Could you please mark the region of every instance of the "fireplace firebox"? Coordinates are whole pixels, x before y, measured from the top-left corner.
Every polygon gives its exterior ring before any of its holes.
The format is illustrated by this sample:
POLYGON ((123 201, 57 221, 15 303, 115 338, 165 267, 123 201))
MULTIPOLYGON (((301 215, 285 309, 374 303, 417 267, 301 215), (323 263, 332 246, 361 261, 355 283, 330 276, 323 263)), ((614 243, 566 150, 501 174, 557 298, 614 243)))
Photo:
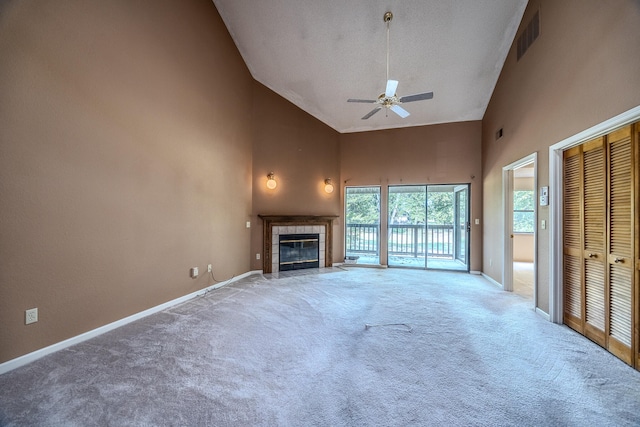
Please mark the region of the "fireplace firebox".
POLYGON ((279 236, 279 271, 286 271, 310 268, 319 268, 319 234, 287 234, 279 236))

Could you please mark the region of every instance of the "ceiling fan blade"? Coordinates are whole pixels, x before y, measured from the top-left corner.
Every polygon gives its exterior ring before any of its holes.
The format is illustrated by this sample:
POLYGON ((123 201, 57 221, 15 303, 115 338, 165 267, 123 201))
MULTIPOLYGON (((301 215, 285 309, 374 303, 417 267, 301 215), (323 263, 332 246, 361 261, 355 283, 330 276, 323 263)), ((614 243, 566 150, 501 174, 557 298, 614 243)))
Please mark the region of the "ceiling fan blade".
POLYGON ((392 97, 396 94, 396 90, 399 82, 396 80, 388 80, 385 92, 385 96, 388 97, 392 97))
POLYGON ((392 105, 390 108, 390 109, 402 118, 405 118, 409 116, 411 114, 410 113, 398 105, 392 105))
POLYGON ((377 101, 375 100, 357 99, 348 99, 347 102, 364 103, 374 103, 377 101))
POLYGON ((365 120, 369 118, 379 111, 381 108, 382 107, 378 107, 368 113, 364 116, 363 115, 362 120, 365 120))
POLYGON ((432 99, 433 97, 433 92, 429 92, 427 93, 422 93, 413 95, 405 96, 400 98, 400 102, 404 103, 409 102, 432 99))

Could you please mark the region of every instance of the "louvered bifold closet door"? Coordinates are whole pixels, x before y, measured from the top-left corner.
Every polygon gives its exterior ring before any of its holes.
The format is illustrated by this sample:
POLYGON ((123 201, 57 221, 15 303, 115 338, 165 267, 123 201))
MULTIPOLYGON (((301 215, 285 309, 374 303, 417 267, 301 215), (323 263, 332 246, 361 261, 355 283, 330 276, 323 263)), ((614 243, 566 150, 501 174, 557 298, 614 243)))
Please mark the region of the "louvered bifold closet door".
POLYGON ((584 334, 589 338, 605 347, 605 330, 606 294, 605 290, 606 232, 606 164, 604 138, 602 137, 583 144, 583 178, 584 186, 583 193, 584 201, 583 226, 584 246, 582 254, 584 266, 584 334))
POLYGON ((583 204, 582 189, 583 176, 582 171, 582 147, 578 146, 564 152, 563 171, 563 198, 564 202, 563 213, 563 306, 563 322, 580 333, 584 333, 582 263, 582 249, 583 245, 582 224, 582 208, 583 204))
POLYGON ((633 142, 632 140, 634 154, 635 196, 634 202, 635 212, 635 279, 634 284, 635 292, 633 304, 632 304, 635 315, 635 325, 634 323, 635 337, 633 345, 635 356, 635 368, 640 370, 640 122, 634 125, 633 132, 633 142))
POLYGON ((632 344, 634 315, 632 302, 634 293, 633 282, 635 266, 634 249, 634 204, 633 147, 631 141, 631 125, 607 135, 607 142, 609 158, 609 203, 608 216, 609 224, 608 255, 607 259, 608 263, 607 316, 608 321, 607 330, 608 340, 607 349, 629 364, 633 364, 632 344))

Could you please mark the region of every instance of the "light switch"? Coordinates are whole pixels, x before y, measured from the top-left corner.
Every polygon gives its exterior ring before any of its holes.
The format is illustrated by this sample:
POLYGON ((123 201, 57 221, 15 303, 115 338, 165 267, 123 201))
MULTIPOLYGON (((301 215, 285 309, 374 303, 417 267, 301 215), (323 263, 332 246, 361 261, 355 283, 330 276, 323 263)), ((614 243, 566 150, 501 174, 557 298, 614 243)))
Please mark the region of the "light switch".
POLYGON ((544 220, 541 220, 541 227, 542 229, 546 229, 546 220, 542 219, 544 220))
POLYGON ((480 224, 480 220, 476 218, 475 221, 475 225, 479 225, 480 224))

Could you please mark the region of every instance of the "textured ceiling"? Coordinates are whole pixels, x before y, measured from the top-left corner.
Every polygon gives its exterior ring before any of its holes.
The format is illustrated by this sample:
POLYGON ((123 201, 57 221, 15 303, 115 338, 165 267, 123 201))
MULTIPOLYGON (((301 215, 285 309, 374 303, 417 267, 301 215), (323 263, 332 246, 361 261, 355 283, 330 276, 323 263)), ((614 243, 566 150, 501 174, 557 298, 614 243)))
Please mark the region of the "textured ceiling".
POLYGON ((401 1, 355 0, 276 0, 266 1, 244 0, 213 0, 253 77, 263 84, 334 129, 343 133, 482 119, 526 6, 527 0, 405 0, 401 1), (371 104, 346 103, 349 98, 374 99, 386 89, 386 24, 382 21, 385 11, 391 11, 394 16, 390 24, 390 78, 400 81, 397 91, 399 97, 425 92, 434 92, 434 99, 402 104, 412 115, 403 119, 384 109, 366 121, 361 118, 375 107, 371 104))

